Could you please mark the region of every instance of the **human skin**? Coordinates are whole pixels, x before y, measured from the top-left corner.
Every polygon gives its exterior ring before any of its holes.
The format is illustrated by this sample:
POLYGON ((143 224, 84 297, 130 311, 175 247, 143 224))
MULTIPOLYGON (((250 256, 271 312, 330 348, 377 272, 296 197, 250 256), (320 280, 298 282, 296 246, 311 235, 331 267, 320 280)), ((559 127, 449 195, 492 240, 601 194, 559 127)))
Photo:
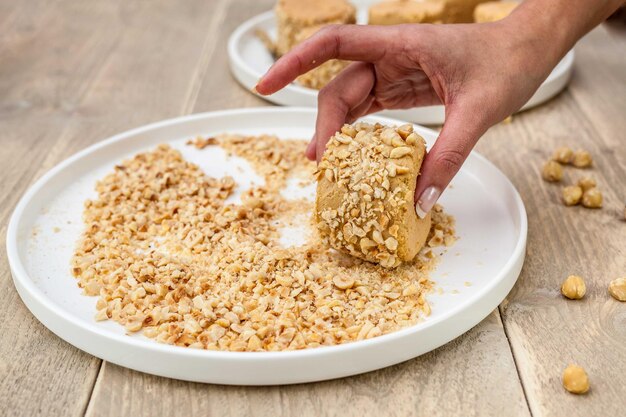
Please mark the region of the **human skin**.
POLYGON ((341 59, 355 61, 319 92, 316 130, 306 152, 308 158, 319 162, 329 139, 345 123, 350 123, 360 117, 385 109, 399 109, 440 104, 445 105, 445 123, 437 140, 425 159, 417 182, 415 198, 417 214, 422 218, 430 210, 486 130, 516 111, 532 96, 554 67, 582 36, 604 20, 622 4, 624 0, 526 0, 507 18, 494 23, 445 25, 413 24, 390 26, 335 25, 325 28, 280 58, 259 81, 256 87, 258 93, 268 95, 278 91, 296 78, 330 59, 341 59))

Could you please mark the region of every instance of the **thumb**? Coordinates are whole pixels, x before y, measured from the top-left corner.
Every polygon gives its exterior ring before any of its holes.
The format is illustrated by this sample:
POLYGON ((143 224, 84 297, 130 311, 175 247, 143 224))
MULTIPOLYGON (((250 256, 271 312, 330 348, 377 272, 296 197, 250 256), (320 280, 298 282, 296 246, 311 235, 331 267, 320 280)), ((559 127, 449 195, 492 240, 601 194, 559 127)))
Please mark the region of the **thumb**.
POLYGON ((459 103, 450 104, 446 110, 446 119, 442 130, 434 145, 424 159, 417 182, 415 196, 416 212, 420 218, 424 218, 433 207, 449 183, 459 170, 480 137, 490 127, 485 121, 484 115, 477 114, 476 109, 480 109, 480 105, 471 105, 459 103))

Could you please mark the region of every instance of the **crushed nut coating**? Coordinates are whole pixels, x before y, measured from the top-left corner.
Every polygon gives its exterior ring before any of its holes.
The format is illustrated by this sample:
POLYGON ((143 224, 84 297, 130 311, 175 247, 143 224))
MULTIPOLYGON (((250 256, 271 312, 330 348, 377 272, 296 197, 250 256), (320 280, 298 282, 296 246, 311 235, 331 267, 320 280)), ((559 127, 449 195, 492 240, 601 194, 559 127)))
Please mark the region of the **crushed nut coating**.
MULTIPOLYGON (((286 200, 280 192, 289 177, 306 177, 315 170, 315 164, 304 160, 304 141, 284 141, 271 136, 254 137, 223 135, 204 142, 197 140, 192 144, 200 149, 211 145, 220 146, 248 160, 266 181, 266 185, 241 192, 241 204, 226 202, 238 186, 232 177, 210 178, 195 165, 184 160, 179 152, 166 145, 137 155, 119 165, 96 185, 97 197, 85 203, 84 217, 85 229, 72 260, 72 271, 85 295, 98 296, 96 320, 112 319, 124 326, 129 333, 137 332, 163 343, 194 348, 236 351, 280 351, 339 344, 378 336, 415 324, 431 311, 424 296, 433 287, 427 276, 437 261, 431 251, 392 271, 329 249, 313 232, 303 246, 283 247, 280 242, 280 222, 286 215, 299 212, 311 217, 312 205, 308 200, 286 200)), ((439 209, 439 216, 434 216, 434 230, 446 230, 453 234, 452 225, 438 226, 437 221, 449 218, 439 209)), ((393 249, 391 239, 382 242, 393 249)))
MULTIPOLYGON (((379 124, 356 123, 355 125, 346 125, 329 140, 322 160, 319 165, 316 216, 320 235, 329 246, 387 268, 395 268, 405 261, 409 261, 426 241, 429 226, 427 222, 420 243, 409 242, 406 231, 417 218, 413 208, 414 178, 409 176, 414 160, 419 159, 420 165, 425 151, 424 139, 413 131, 413 126, 409 124, 398 127, 386 127, 379 124), (406 250, 410 246, 416 249, 409 256, 406 250)), ((432 240, 440 245, 446 244, 446 238, 452 243, 452 236, 444 234, 445 230, 435 230, 432 240)))

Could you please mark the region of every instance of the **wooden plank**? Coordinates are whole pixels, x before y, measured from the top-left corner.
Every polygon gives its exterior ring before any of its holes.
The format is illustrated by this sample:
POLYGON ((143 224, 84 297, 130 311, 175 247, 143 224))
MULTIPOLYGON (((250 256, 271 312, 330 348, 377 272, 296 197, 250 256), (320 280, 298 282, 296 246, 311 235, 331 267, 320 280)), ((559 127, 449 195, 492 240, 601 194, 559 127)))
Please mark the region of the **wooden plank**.
MULTIPOLYGON (((575 49, 576 53, 575 74, 569 89, 584 114, 602 137, 605 145, 611 149, 623 147, 626 137, 626 25, 615 22, 602 24, 579 42, 575 49)), ((622 160, 622 169, 626 169, 626 161, 622 160)))
POLYGON ((238 387, 188 383, 144 374, 106 363, 102 371, 86 415, 90 417, 121 416, 166 416, 170 415, 231 417, 236 416, 358 416, 423 416, 446 415, 481 416, 524 416, 529 415, 506 340, 502 335, 502 327, 498 313, 494 312, 479 325, 463 336, 441 348, 408 362, 381 370, 349 378, 312 384, 270 387, 238 387))
POLYGON ((239 84, 230 72, 227 48, 228 39, 233 31, 244 21, 273 7, 275 0, 259 0, 255 1, 239 0, 231 0, 220 26, 220 30, 215 35, 216 44, 210 59, 211 71, 203 78, 196 95, 196 101, 188 108, 197 113, 207 111, 246 107, 268 106, 270 103, 254 95, 239 84))
MULTIPOLYGON (((82 90, 92 82, 98 61, 107 56, 111 44, 102 25, 86 23, 82 12, 63 12, 58 6, 42 1, 21 2, 10 12, 3 2, 2 9, 7 12, 0 28, 0 139, 4 150, 0 154, 0 166, 4 167, 0 186, 0 240, 4 246, 9 213, 30 182, 49 149, 57 143, 68 113, 63 104, 75 101, 82 90), (49 53, 62 44, 67 54, 49 53)), ((4 318, 0 325, 0 396, 3 415, 80 415, 84 411, 101 361, 70 346, 44 328, 23 305, 13 287, 6 256, 0 258, 0 283, 5 290, 0 295, 0 315, 4 318)), ((114 9, 111 5, 100 10, 103 15, 114 9)))
MULTIPOLYGON (((595 91, 609 91, 612 83, 620 75, 604 73, 602 77, 586 78, 596 63, 579 53, 577 69, 572 88, 544 106, 515 116, 511 124, 495 126, 481 141, 478 148, 495 163, 512 179, 522 196, 529 215, 529 236, 526 262, 519 281, 500 309, 532 413, 536 416, 621 415, 626 407, 623 388, 626 383, 626 323, 623 304, 612 299, 607 292, 608 281, 626 274, 626 222, 622 221, 626 184, 624 165, 626 149, 613 134, 623 120, 602 120, 603 115, 580 105, 580 97, 584 94, 597 102, 606 101, 605 107, 618 104, 623 99, 610 96, 591 98, 595 91), (605 198, 605 208, 596 211, 577 207, 564 207, 560 201, 561 185, 547 184, 540 179, 540 168, 555 148, 563 145, 590 150, 594 158, 594 168, 587 170, 567 169, 563 184, 571 184, 585 174, 596 178, 605 198), (575 396, 566 392, 561 385, 561 372, 570 363, 577 363, 587 369, 591 382, 591 390, 586 396, 575 396), (570 274, 582 275, 587 283, 587 296, 581 301, 566 300, 560 294, 560 284, 570 274)), ((609 42, 601 30, 583 42, 598 44, 609 42)), ((624 71, 623 64, 613 69, 624 71)))
MULTIPOLYGON (((0 158, 3 173, 0 185, 0 239, 4 245, 8 217, 18 199, 33 180, 65 157, 113 133, 152 121, 177 115, 186 99, 186 90, 198 62, 207 33, 216 29, 211 17, 213 7, 224 2, 202 1, 178 3, 165 1, 157 2, 53 2, 22 2, 10 13, 0 31, 0 136, 3 148, 0 158)), ((0 282, 6 290, 0 296, 0 314, 5 318, 0 326, 3 336, 0 342, 0 396, 3 415, 29 416, 82 415, 87 405, 101 361, 70 346, 41 326, 24 307, 12 285, 6 257, 0 257, 0 282)))

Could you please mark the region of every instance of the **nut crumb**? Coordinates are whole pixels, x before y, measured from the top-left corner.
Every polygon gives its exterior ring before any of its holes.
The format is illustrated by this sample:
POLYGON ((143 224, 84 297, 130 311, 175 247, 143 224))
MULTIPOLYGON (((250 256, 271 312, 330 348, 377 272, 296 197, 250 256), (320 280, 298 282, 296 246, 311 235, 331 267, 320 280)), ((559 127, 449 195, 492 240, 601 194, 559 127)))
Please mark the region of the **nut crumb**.
POLYGON ((214 145, 218 144, 218 143, 217 139, 213 137, 209 137, 205 138, 199 136, 192 140, 188 140, 185 144, 194 146, 198 149, 203 149, 207 147, 207 146, 214 145))

